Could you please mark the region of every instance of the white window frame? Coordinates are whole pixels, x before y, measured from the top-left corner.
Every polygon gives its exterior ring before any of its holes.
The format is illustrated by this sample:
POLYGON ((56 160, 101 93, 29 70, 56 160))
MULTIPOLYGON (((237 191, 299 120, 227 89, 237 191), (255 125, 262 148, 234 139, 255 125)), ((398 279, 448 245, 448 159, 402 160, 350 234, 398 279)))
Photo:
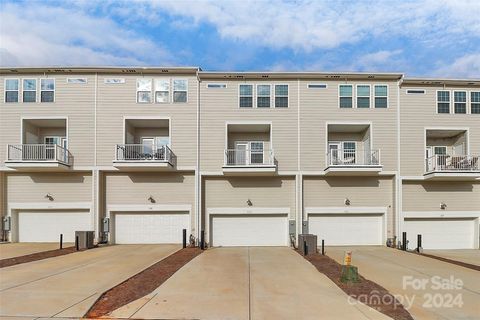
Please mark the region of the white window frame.
POLYGON ((290 93, 290 89, 289 84, 283 83, 276 83, 272 85, 273 91, 272 95, 273 97, 273 102, 272 107, 278 109, 288 109, 290 106, 290 96, 289 98, 290 93), (277 97, 283 98, 287 97, 287 106, 285 107, 277 107, 276 104, 276 96, 277 98, 276 91, 276 86, 287 86, 287 95, 280 95, 277 97))
POLYGON ((40 78, 39 84, 40 88, 39 92, 40 92, 39 102, 42 103, 54 103, 56 100, 56 79, 54 78, 40 78), (54 88, 53 90, 42 90, 42 80, 53 80, 54 88), (46 102, 42 101, 42 92, 53 92, 53 101, 50 101, 46 102))
POLYGON ((256 94, 255 99, 255 104, 254 102, 255 107, 261 109, 265 109, 272 108, 272 86, 271 84, 261 83, 257 83, 255 86, 255 90, 256 94), (269 99, 269 107, 259 107, 258 104, 258 98, 265 98, 268 97, 269 99), (264 95, 260 95, 259 92, 258 87, 261 86, 268 86, 269 88, 269 94, 268 96, 264 95))
POLYGON ((469 102, 470 110, 470 114, 475 115, 480 115, 480 113, 473 113, 473 104, 479 104, 480 106, 480 101, 478 102, 473 102, 472 99, 472 94, 474 93, 478 93, 480 96, 480 91, 469 91, 468 97, 467 97, 469 102))
POLYGON ((338 84, 338 89, 337 93, 338 97, 338 108, 341 109, 345 109, 347 110, 356 108, 355 107, 355 86, 352 84, 338 84), (341 96, 340 93, 340 87, 342 86, 349 86, 352 88, 352 92, 351 96, 341 96), (341 98, 351 98, 352 100, 352 107, 350 108, 341 107, 340 100, 341 102, 341 98))
POLYGON ((104 78, 104 84, 124 84, 125 82, 125 78, 104 78))
POLYGON ((20 98, 20 91, 21 85, 20 87, 21 82, 19 78, 5 78, 4 81, 4 103, 18 103, 21 101, 20 98), (8 102, 6 101, 7 97, 6 93, 7 91, 10 92, 17 92, 17 101, 15 102, 8 102), (5 89, 7 88, 6 82, 7 84, 7 80, 16 80, 17 82, 17 90, 9 90, 5 89))
POLYGON ((69 84, 86 84, 88 83, 88 79, 83 77, 73 78, 74 77, 70 77, 66 79, 66 83, 69 84))
POLYGON ((451 90, 436 90, 435 96, 436 104, 435 103, 436 114, 452 114, 452 94, 451 90), (441 103, 446 103, 446 102, 438 100, 438 92, 449 92, 449 102, 448 100, 449 106, 449 112, 447 113, 439 113, 438 110, 438 104, 441 103))
MULTIPOLYGON (((247 145, 247 149, 245 154, 247 165, 254 165, 257 163, 252 163, 252 149, 253 151, 252 145, 253 143, 257 143, 262 145, 262 152, 261 150, 262 158, 262 164, 266 163, 265 162, 265 158, 266 154, 265 149, 265 141, 252 140, 250 141, 244 140, 234 141, 234 149, 237 150, 237 146, 238 144, 242 144, 247 145)), ((260 154, 259 150, 258 152, 254 152, 254 154, 260 154)))
POLYGON ((172 93, 171 102, 175 104, 188 103, 188 96, 189 86, 188 79, 184 78, 172 78, 171 81, 171 91, 172 93), (175 90, 175 80, 179 80, 187 82, 186 83, 186 90, 175 90), (186 94, 186 100, 184 101, 174 101, 175 99, 175 92, 185 92, 186 94))
POLYGON ((409 95, 422 95, 426 94, 426 90, 425 89, 415 88, 408 88, 410 89, 406 89, 406 94, 409 95), (410 91, 423 91, 421 92, 408 92, 410 91))
POLYGON ((453 93, 453 113, 456 114, 469 114, 468 101, 468 94, 469 92, 465 90, 454 90, 453 93), (465 102, 457 102, 460 103, 465 103, 465 113, 457 113, 456 111, 455 104, 457 103, 455 100, 455 93, 457 92, 464 92, 465 94, 465 102))
POLYGON ((324 83, 308 83, 307 86, 308 89, 326 89, 328 88, 328 84, 324 83))
POLYGON ((373 89, 372 94, 373 97, 372 102, 373 109, 387 109, 390 107, 389 102, 390 102, 389 97, 389 85, 387 84, 378 84, 378 83, 373 85, 373 89), (384 108, 377 108, 376 105, 375 100, 377 97, 375 93, 375 90, 376 86, 385 86, 387 89, 386 96, 378 96, 378 98, 386 98, 386 107, 384 108))
POLYGON ((152 94, 153 84, 153 79, 149 78, 137 78, 135 83, 136 89, 136 103, 143 104, 145 104, 152 103, 154 99, 153 98, 152 94), (150 82, 150 101, 142 102, 144 101, 139 101, 139 92, 149 92, 146 90, 139 90, 138 85, 138 81, 141 80, 149 80, 150 82))
POLYGON ((371 109, 372 107, 372 85, 370 84, 356 84, 355 87, 355 94, 354 92, 355 98, 353 108, 359 109, 371 109), (359 96, 358 93, 358 87, 360 86, 368 86, 369 88, 369 97, 368 95, 369 101, 369 107, 367 108, 366 107, 358 108, 358 98, 365 98, 368 96, 359 96))
POLYGON ((256 107, 255 102, 255 85, 250 83, 240 83, 238 86, 238 103, 237 105, 239 109, 252 109, 256 107), (252 101, 252 106, 250 107, 242 107, 240 106, 240 102, 242 97, 251 97, 252 101), (241 86, 245 86, 244 85, 253 87, 252 88, 252 92, 251 96, 242 96, 241 93, 241 89, 240 91, 241 86))
POLYGON ((160 104, 167 104, 172 102, 173 96, 171 88, 172 88, 172 83, 171 79, 168 79, 157 78, 153 79, 153 103, 160 104), (168 83, 168 95, 167 93, 168 101, 166 102, 158 102, 156 97, 156 93, 159 92, 165 92, 165 90, 157 90, 157 84, 156 86, 157 81, 163 81, 167 83, 168 83))
MULTIPOLYGON (((39 82, 38 84, 38 79, 34 78, 22 78, 21 82, 22 86, 22 92, 21 99, 22 103, 37 103, 38 99, 38 88, 39 82), (24 92, 31 92, 34 91, 35 93, 35 101, 31 102, 25 102, 24 99, 24 92), (25 90, 24 81, 27 80, 35 80, 35 90, 25 90)), ((20 97, 19 100, 20 102, 20 97)))

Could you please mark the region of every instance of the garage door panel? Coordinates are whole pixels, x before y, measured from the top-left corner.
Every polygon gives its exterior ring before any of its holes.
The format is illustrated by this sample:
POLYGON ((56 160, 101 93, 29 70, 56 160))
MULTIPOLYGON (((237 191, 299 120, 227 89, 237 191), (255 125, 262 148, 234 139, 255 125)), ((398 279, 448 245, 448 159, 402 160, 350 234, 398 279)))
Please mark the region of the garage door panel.
POLYGON ((216 215, 211 217, 212 243, 213 246, 286 246, 288 243, 288 224, 286 215, 216 215))
POLYGON ((60 234, 63 234, 63 242, 75 242, 75 231, 89 231, 93 230, 91 214, 87 211, 20 211, 18 214, 18 242, 58 242, 60 234))
POLYGON ((407 233, 408 246, 411 250, 417 246, 417 235, 422 234, 422 247, 425 249, 470 249, 474 248, 475 220, 466 218, 464 219, 442 219, 420 218, 410 218, 405 220, 405 230, 407 233))
POLYGON ((183 239, 182 236, 182 230, 185 229, 189 230, 190 216, 186 211, 181 213, 125 213, 115 214, 115 243, 120 244, 144 244, 167 243, 181 243, 183 239))
POLYGON ((354 215, 332 214, 324 214, 320 215, 309 215, 309 233, 316 234, 319 240, 324 239, 327 245, 382 245, 383 231, 383 219, 382 215, 354 215))

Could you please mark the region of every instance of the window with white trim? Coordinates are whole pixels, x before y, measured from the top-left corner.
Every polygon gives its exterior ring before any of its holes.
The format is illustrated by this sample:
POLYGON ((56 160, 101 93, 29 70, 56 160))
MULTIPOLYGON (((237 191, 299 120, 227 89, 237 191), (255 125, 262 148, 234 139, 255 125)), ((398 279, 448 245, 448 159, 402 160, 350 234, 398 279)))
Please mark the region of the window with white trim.
POLYGON ((223 89, 227 88, 227 85, 223 83, 208 83, 207 86, 207 88, 216 89, 223 89))
POLYGON ((353 86, 351 85, 339 85, 339 107, 342 108, 353 108, 353 86))
POLYGON ((151 94, 152 87, 152 81, 151 79, 139 78, 141 79, 137 79, 137 103, 149 103, 153 100, 151 99, 152 93, 151 94))
POLYGON ((176 103, 186 103, 187 101, 188 85, 187 80, 181 79, 173 79, 173 102, 176 103))
POLYGON ((311 83, 313 84, 308 84, 308 88, 311 89, 325 89, 327 88, 327 84, 319 83, 311 83))
POLYGON ((257 107, 260 108, 270 108, 271 100, 271 87, 272 86, 263 84, 261 85, 257 85, 257 107))
POLYGON ((40 90, 41 88, 40 95, 40 101, 43 102, 54 102, 55 98, 55 79, 47 78, 45 79, 40 79, 40 90))
POLYGON ((374 107, 377 108, 388 108, 388 86, 386 85, 375 85, 374 88, 374 107))
POLYGON ((37 79, 23 79, 22 88, 23 91, 22 96, 22 101, 27 103, 30 102, 36 102, 37 79))
POLYGON ((87 84, 87 78, 67 78, 67 83, 72 84, 87 84))
POLYGON ((471 103, 471 114, 480 114, 480 91, 476 92, 471 92, 471 97, 470 101, 471 103))
POLYGON ((426 92, 426 90, 422 89, 407 89, 406 92, 406 94, 425 94, 426 92))
POLYGON ((275 85, 275 108, 287 108, 289 103, 288 100, 288 85, 284 85, 280 84, 279 85, 275 85))
POLYGON ((252 108, 253 106, 253 85, 247 84, 241 84, 239 87, 239 107, 244 108, 252 108))
POLYGON ((14 103, 19 102, 19 80, 17 79, 5 79, 5 95, 4 93, 6 103, 14 103))
POLYGON ((454 113, 462 114, 466 114, 467 112, 467 92, 463 91, 454 91, 454 113))
POLYGON ((357 85, 356 90, 356 98, 357 96, 356 107, 359 108, 370 108, 370 85, 357 85))
POLYGON ((437 91, 437 112, 439 113, 446 114, 450 113, 450 91, 437 91))
POLYGON ((169 79, 155 79, 154 81, 155 93, 155 102, 158 103, 169 103, 170 101, 170 83, 169 79))

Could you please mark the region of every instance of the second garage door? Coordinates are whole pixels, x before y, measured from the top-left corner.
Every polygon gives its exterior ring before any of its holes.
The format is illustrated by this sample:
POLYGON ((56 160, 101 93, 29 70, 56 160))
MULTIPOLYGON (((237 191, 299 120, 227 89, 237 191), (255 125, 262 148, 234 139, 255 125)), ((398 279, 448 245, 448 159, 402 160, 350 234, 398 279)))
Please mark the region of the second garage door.
POLYGON ((211 217, 212 246, 284 246, 288 245, 287 215, 256 215, 215 215, 211 217))
POLYGON ((309 215, 309 233, 317 235, 319 243, 324 239, 326 245, 382 245, 383 233, 383 215, 377 214, 368 214, 362 215, 356 214, 352 215, 340 214, 324 214, 320 215, 309 215))
POLYGON ((130 212, 128 213, 119 213, 115 214, 115 227, 114 231, 115 237, 114 241, 118 244, 147 244, 170 243, 182 243, 182 230, 187 228, 187 235, 190 231, 190 216, 188 212, 174 212, 156 213, 130 212))
POLYGON ((455 219, 449 218, 434 219, 430 218, 406 218, 404 226, 407 233, 408 246, 410 250, 417 246, 417 235, 422 234, 422 247, 425 249, 474 249, 475 220, 471 218, 466 218, 462 219, 458 218, 455 219))

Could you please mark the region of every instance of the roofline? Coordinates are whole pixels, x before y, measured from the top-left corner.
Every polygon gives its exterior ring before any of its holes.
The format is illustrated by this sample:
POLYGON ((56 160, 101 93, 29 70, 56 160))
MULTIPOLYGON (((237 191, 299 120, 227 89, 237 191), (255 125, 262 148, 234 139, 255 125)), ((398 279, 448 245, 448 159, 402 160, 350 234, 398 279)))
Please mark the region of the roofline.
POLYGON ((307 71, 247 71, 241 72, 203 71, 199 71, 199 77, 204 79, 233 78, 241 78, 245 79, 252 78, 311 78, 338 79, 373 79, 377 78, 398 80, 403 78, 404 74, 400 73, 374 72, 329 72, 307 71))
POLYGON ((0 67, 0 73, 18 74, 19 73, 92 73, 113 73, 111 72, 128 74, 149 73, 190 73, 195 74, 202 69, 201 68, 188 66, 182 67, 151 67, 129 66, 53 66, 40 66, 36 67, 0 67))
POLYGON ((480 86, 480 78, 462 78, 464 79, 456 78, 419 78, 403 78, 403 84, 407 84, 428 85, 457 85, 480 86))

